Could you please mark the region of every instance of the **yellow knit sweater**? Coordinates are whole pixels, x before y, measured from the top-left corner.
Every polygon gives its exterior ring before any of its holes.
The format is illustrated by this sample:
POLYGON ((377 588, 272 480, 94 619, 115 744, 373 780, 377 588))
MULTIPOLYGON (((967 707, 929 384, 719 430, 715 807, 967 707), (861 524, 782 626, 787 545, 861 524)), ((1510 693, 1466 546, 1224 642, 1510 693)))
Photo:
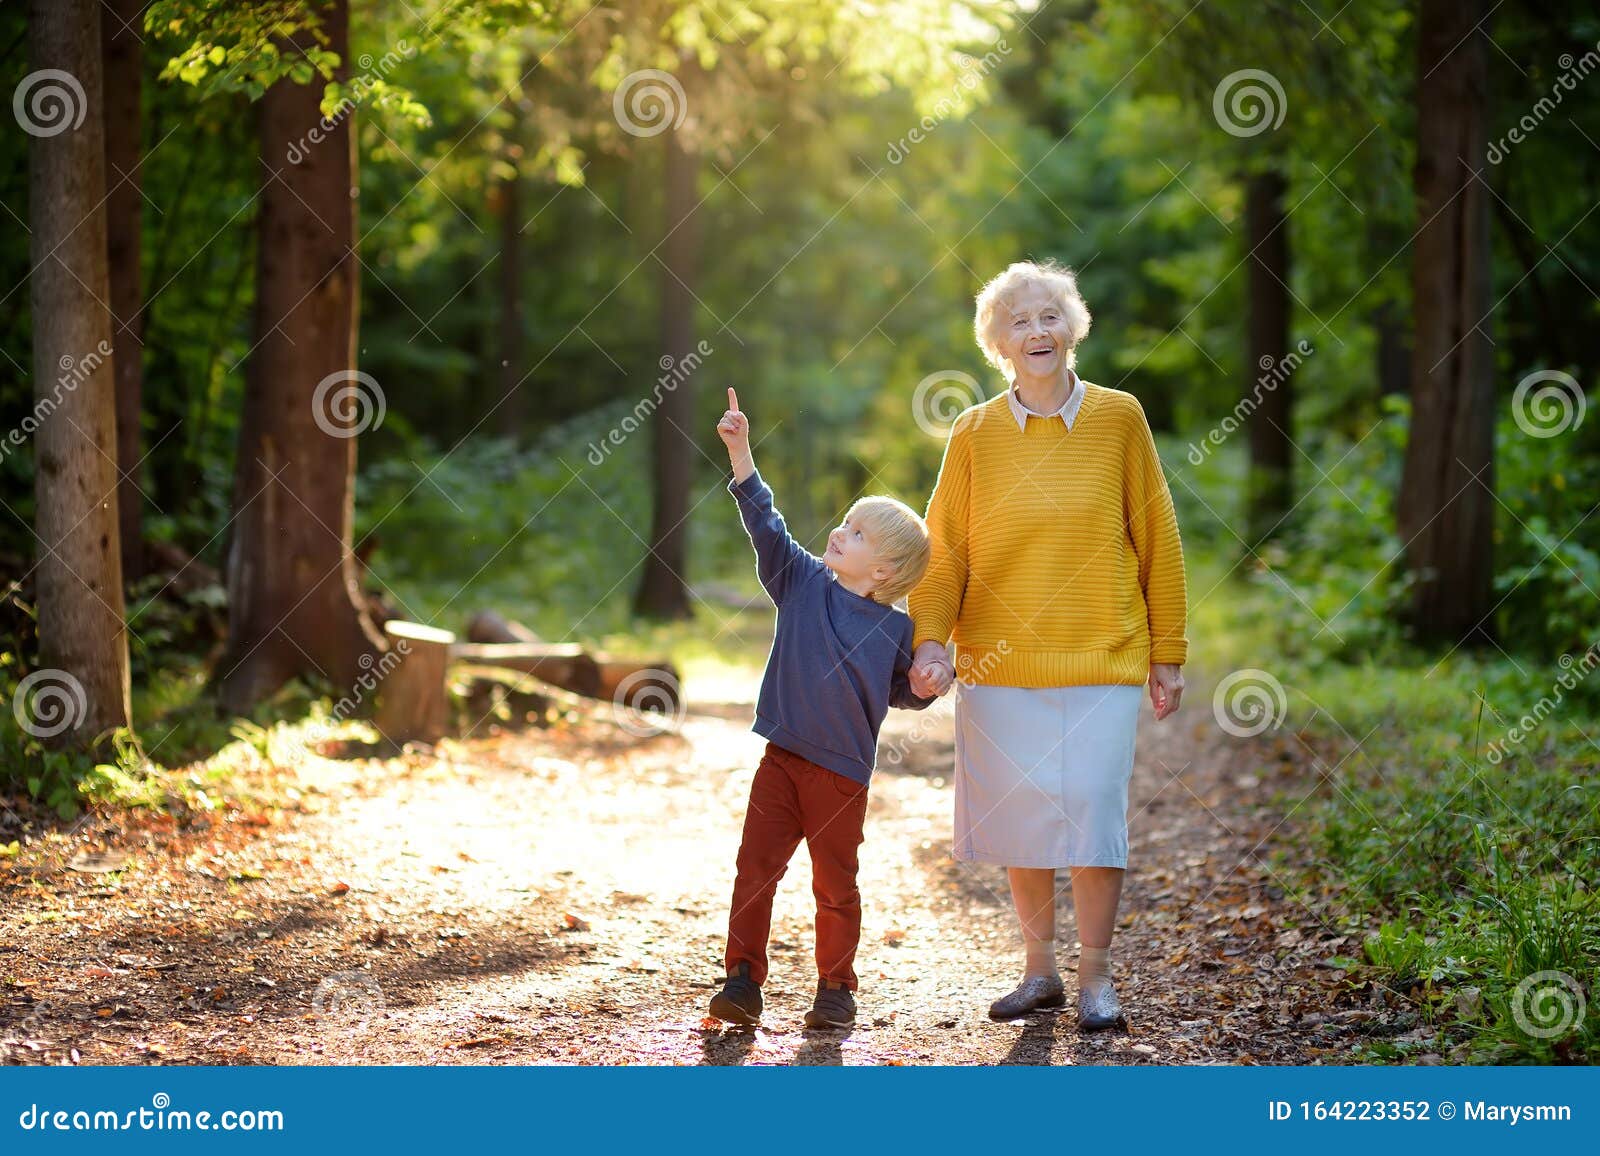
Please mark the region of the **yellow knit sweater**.
POLYGON ((971 683, 1030 687, 1145 683, 1150 662, 1186 662, 1186 583, 1181 543, 1172 501, 1142 407, 1133 394, 1085 382, 1086 391, 1070 431, 1060 418, 1029 417, 1020 431, 1003 394, 964 411, 952 429, 926 516, 932 540, 932 559, 925 577, 908 596, 916 643, 953 639, 958 679, 971 683))

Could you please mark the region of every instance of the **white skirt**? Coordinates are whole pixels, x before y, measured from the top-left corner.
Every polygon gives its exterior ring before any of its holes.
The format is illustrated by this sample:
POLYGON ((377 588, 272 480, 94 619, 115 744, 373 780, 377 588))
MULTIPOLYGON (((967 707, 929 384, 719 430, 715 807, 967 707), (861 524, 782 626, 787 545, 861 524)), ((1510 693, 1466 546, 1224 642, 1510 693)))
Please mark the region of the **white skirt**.
POLYGON ((1052 868, 1075 866, 1126 867, 1128 786, 1132 771, 1137 720, 1144 687, 1129 685, 1099 685, 1034 688, 958 684, 955 712, 955 773, 954 859, 1019 867, 1052 868))

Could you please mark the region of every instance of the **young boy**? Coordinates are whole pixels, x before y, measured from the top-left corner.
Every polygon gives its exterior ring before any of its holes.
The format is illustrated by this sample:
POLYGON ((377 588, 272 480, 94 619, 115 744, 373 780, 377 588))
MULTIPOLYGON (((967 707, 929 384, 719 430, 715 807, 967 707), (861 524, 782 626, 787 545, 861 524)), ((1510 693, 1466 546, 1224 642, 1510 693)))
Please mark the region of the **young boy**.
POLYGON ((806 1027, 846 1028, 854 1023, 857 980, 853 967, 860 931, 861 909, 856 873, 879 730, 889 705, 922 710, 936 700, 914 696, 906 679, 912 656, 913 626, 910 617, 890 604, 917 584, 928 566, 930 547, 926 524, 908 506, 887 497, 865 497, 853 505, 819 559, 800 546, 790 534, 752 460, 747 419, 730 387, 729 408, 716 428, 728 449, 734 475, 730 487, 756 552, 758 576, 778 610, 775 634, 761 686, 753 730, 769 739, 753 781, 738 856, 730 914, 724 986, 709 1004, 712 1016, 737 1024, 756 1024, 764 1007, 760 989, 769 969, 766 952, 775 889, 801 839, 808 842, 817 903, 816 958, 820 978, 814 1005, 804 1018, 806 1027))

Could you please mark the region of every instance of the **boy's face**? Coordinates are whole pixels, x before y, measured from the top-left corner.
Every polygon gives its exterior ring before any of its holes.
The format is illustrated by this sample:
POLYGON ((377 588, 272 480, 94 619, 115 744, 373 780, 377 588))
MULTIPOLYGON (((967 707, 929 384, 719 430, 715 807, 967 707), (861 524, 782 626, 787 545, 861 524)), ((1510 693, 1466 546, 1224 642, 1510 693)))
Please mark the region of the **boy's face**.
POLYGON ((872 539, 852 516, 847 514, 842 524, 830 532, 827 547, 822 559, 840 578, 855 581, 867 580, 882 581, 889 577, 892 568, 881 560, 876 546, 872 539))

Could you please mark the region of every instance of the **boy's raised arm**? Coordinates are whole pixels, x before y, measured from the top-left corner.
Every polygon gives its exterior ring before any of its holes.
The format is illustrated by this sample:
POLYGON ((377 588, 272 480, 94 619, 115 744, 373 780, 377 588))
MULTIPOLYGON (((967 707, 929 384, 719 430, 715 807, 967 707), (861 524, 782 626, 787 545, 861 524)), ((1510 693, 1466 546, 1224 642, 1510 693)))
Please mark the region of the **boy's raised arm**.
POLYGON ((771 491, 756 469, 748 440, 749 421, 739 409, 736 391, 728 388, 729 409, 718 423, 717 431, 727 447, 734 476, 729 488, 738 501, 741 517, 757 554, 758 577, 775 604, 780 604, 796 583, 823 568, 824 564, 800 545, 788 531, 784 519, 774 505, 771 491))

